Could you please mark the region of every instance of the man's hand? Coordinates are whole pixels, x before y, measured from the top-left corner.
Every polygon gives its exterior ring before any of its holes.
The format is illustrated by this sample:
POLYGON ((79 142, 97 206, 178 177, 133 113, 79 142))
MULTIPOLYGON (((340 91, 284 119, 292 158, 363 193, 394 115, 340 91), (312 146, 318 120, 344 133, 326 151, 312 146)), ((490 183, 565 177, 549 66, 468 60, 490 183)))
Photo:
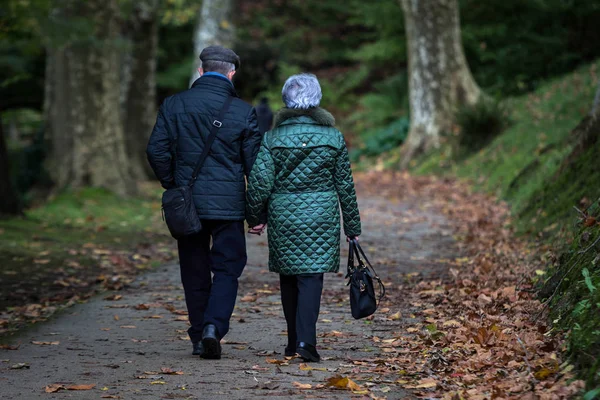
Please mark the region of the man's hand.
POLYGON ((262 235, 266 227, 266 224, 262 224, 258 225, 249 229, 248 233, 258 235, 262 235))
POLYGON ((360 239, 358 238, 360 237, 356 236, 351 237, 347 236, 346 239, 347 242, 350 242, 351 239, 353 239, 357 241, 360 239))

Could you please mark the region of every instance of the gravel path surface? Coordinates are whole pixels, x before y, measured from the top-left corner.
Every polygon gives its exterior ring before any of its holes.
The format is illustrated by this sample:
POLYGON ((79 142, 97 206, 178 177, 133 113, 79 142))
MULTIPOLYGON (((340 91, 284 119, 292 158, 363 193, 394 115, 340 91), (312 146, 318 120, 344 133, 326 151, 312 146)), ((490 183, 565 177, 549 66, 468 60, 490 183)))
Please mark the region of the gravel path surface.
MULTIPOLYGON (((253 399, 257 398, 282 399, 324 398, 328 399, 415 398, 387 375, 378 374, 376 367, 390 354, 374 344, 374 340, 396 337, 419 317, 409 318, 412 306, 403 303, 399 284, 416 275, 425 279, 444 278, 447 269, 444 260, 458 255, 447 221, 414 198, 401 202, 375 197, 361 197, 360 202, 364 234, 360 242, 376 266, 388 289, 388 300, 372 320, 354 320, 350 314, 347 290, 342 273, 327 275, 319 325, 319 348, 323 361, 317 364, 302 364, 300 359, 285 360, 283 350, 286 342, 285 325, 278 292, 278 277, 266 270, 267 256, 266 237, 248 237, 249 262, 240 284, 239 296, 230 332, 225 339, 222 360, 203 360, 191 354, 191 345, 187 340, 187 321, 178 265, 168 265, 140 277, 126 290, 107 294, 71 308, 52 320, 26 331, 16 341, 22 343, 17 351, 0 350, 0 399, 103 399, 253 399), (362 388, 355 391, 321 387, 335 375, 350 377, 362 388), (57 386, 96 384, 92 389, 79 391, 60 389, 54 393, 46 393, 45 388, 53 384, 57 386), (357 365, 373 364, 372 373, 357 373, 357 365), (25 368, 18 368, 20 363, 26 363, 25 368)), ((348 251, 344 242, 342 249, 343 265, 348 251)))

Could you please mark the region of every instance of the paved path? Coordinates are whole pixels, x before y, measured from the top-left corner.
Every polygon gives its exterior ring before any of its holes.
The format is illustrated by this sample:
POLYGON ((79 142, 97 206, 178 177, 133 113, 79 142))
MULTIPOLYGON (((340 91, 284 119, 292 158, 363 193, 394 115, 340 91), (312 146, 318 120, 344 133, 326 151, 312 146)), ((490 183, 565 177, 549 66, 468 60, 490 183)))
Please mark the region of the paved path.
MULTIPOLYGON (((265 237, 248 238, 249 263, 244 273, 230 333, 226 336, 222 361, 207 361, 191 355, 191 346, 187 340, 185 306, 177 265, 168 265, 137 279, 130 289, 116 293, 118 300, 105 300, 110 293, 71 308, 57 317, 26 332, 18 339, 22 344, 17 351, 0 350, 0 399, 99 399, 106 398, 129 399, 253 399, 258 398, 283 399, 325 398, 329 399, 372 398, 402 399, 413 397, 391 381, 383 381, 376 373, 357 377, 352 375, 358 362, 387 356, 373 345, 373 337, 393 337, 406 327, 407 319, 387 318, 397 307, 403 316, 410 314, 410 305, 402 304, 402 293, 395 289, 410 274, 418 273, 425 278, 443 276, 446 268, 440 260, 457 254, 445 219, 427 208, 417 199, 396 202, 378 198, 360 198, 364 234, 360 242, 376 264, 388 287, 390 311, 377 314, 372 321, 354 321, 350 315, 347 292, 342 274, 327 274, 318 331, 323 362, 306 367, 296 358, 281 365, 269 363, 270 359, 284 362, 285 325, 278 294, 277 276, 266 271, 267 250, 265 237), (334 375, 351 376, 364 388, 369 388, 369 394, 319 387, 334 375), (44 388, 52 384, 95 384, 94 389, 83 391, 61 390, 55 393, 45 393, 44 388), (26 363, 28 368, 11 369, 19 363, 26 363), (311 389, 298 389, 297 384, 311 385, 311 389), (55 343, 47 345, 33 344, 33 341, 55 343)), ((343 244, 343 264, 347 253, 343 244)))

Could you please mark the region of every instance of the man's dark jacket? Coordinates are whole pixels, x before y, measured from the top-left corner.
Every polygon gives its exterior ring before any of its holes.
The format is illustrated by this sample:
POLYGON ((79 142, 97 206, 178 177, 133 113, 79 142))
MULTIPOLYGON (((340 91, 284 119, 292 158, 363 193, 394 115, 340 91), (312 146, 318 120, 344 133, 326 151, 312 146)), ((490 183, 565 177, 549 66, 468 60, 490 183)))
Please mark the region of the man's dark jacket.
POLYGON ((148 159, 157 177, 165 189, 188 184, 208 136, 212 125, 228 96, 234 97, 228 111, 222 121, 223 125, 220 129, 193 188, 193 198, 200 218, 211 220, 245 220, 245 195, 246 183, 245 178, 249 175, 259 149, 262 137, 258 127, 256 114, 254 108, 239 98, 231 82, 224 77, 214 76, 201 76, 195 81, 190 89, 167 98, 160 107, 156 123, 150 138, 147 149, 148 159))

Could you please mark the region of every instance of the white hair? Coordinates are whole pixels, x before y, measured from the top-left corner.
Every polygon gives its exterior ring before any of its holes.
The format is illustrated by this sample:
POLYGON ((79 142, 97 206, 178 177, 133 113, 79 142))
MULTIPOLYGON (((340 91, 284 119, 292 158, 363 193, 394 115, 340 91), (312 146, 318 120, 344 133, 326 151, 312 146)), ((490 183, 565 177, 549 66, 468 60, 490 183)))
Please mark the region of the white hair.
POLYGON ((212 60, 208 60, 201 63, 201 67, 203 68, 204 72, 217 72, 226 75, 230 72, 235 70, 235 65, 232 63, 212 60))
POLYGON ((286 107, 294 109, 306 109, 319 106, 322 95, 320 84, 316 76, 312 74, 304 73, 301 74, 293 75, 288 78, 285 83, 282 90, 282 98, 286 107))

